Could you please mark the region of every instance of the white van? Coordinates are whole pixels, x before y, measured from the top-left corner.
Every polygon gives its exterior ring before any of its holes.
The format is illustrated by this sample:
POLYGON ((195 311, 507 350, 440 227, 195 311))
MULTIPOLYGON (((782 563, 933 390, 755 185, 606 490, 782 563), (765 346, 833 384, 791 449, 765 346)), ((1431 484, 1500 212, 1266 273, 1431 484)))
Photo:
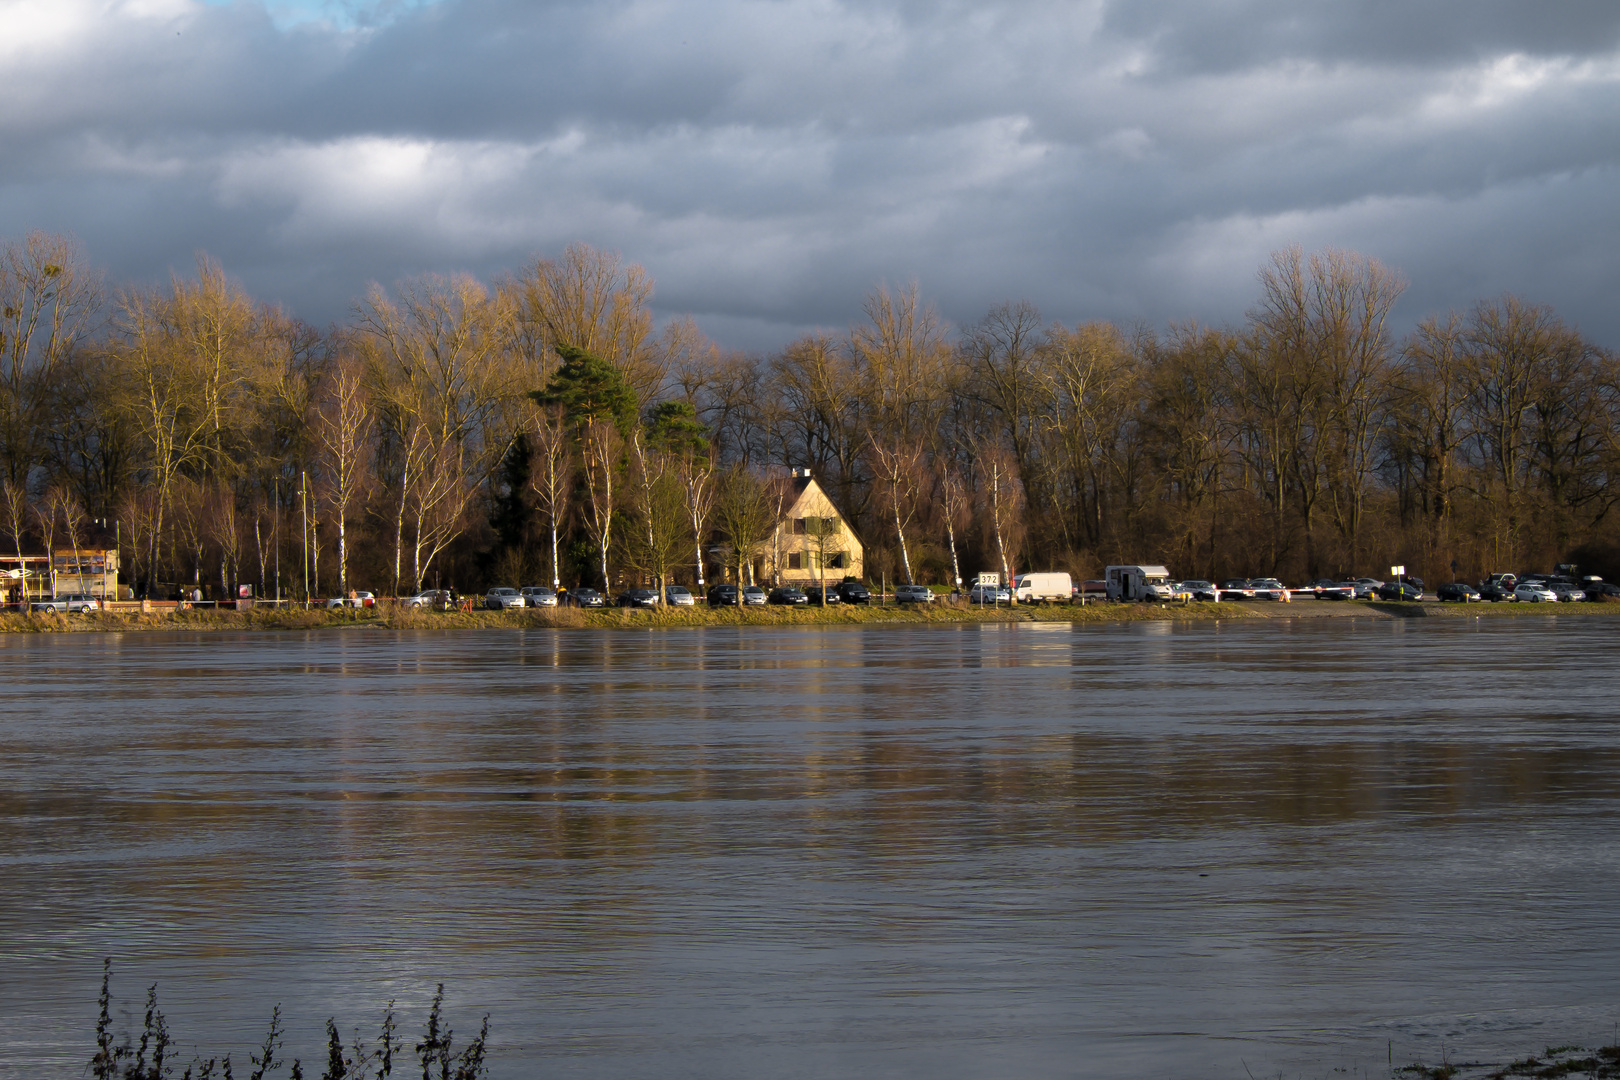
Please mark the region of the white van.
POLYGON ((1167 601, 1179 598, 1180 594, 1177 583, 1172 580, 1167 569, 1161 565, 1121 565, 1106 567, 1105 574, 1108 599, 1122 601, 1167 601))
POLYGON ((1071 603, 1073 596, 1072 577, 1067 573, 1025 573, 1014 578, 1014 592, 1019 603, 1071 603))

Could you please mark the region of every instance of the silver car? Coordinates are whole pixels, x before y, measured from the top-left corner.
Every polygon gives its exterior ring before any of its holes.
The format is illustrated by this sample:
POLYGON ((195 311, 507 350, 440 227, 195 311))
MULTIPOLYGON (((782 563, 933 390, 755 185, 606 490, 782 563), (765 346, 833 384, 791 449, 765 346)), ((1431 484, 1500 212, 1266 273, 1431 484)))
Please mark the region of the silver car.
POLYGON ((743 588, 742 593, 742 604, 747 605, 762 605, 766 604, 768 596, 765 590, 757 585, 751 585, 743 588))
POLYGON ((1557 594, 1543 583, 1539 582, 1524 582, 1517 585, 1513 591, 1513 600, 1520 602, 1557 602, 1559 598, 1557 594))
POLYGON ((975 584, 969 589, 968 598, 970 604, 998 604, 1011 602, 1011 591, 1004 586, 975 584))
POLYGON ((928 587, 920 585, 897 585, 895 589, 895 602, 900 603, 928 603, 933 601, 934 595, 928 587))
POLYGON ((528 607, 556 607, 558 602, 556 592, 551 588, 539 586, 531 586, 522 588, 521 594, 528 607))
POLYGON ((678 585, 667 585, 664 590, 664 599, 666 604, 670 606, 695 606, 695 599, 690 591, 686 587, 678 585))
POLYGON ((491 610, 504 610, 521 609, 527 606, 524 598, 517 589, 508 587, 498 587, 489 590, 485 595, 484 606, 491 610))

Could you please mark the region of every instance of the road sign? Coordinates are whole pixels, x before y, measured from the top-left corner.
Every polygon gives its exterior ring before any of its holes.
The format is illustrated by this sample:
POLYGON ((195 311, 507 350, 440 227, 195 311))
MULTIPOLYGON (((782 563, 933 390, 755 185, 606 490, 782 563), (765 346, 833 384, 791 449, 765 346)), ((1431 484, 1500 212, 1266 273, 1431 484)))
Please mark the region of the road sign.
POLYGON ((978 576, 978 584, 982 586, 993 587, 1000 585, 1000 576, 999 572, 981 572, 978 576))
POLYGON ((1397 577, 1405 576, 1406 571, 1404 565, 1391 566, 1391 575, 1397 577))

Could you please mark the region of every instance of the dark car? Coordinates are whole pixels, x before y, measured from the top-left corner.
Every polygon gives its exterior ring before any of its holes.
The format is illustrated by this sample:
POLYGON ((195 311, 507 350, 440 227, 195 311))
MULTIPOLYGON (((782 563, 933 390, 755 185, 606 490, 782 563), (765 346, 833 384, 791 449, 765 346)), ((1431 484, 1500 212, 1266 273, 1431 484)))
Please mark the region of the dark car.
POLYGON ((840 602, 840 597, 836 586, 828 586, 812 585, 805 588, 805 593, 810 604, 824 606, 834 605, 840 602))
POLYGON ((629 588, 615 599, 618 607, 654 608, 658 606, 658 594, 654 590, 646 588, 629 588))
POLYGON ((736 584, 717 584, 709 588, 707 595, 707 602, 710 607, 725 606, 739 606, 740 590, 736 584))
POLYGON ((867 587, 858 582, 842 582, 837 587, 837 594, 842 603, 869 605, 871 602, 871 595, 867 587))
POLYGON ((606 606, 606 600, 600 593, 590 588, 578 588, 568 592, 566 600, 572 606, 580 608, 602 608, 606 606))
POLYGON ((1442 602, 1478 602, 1482 599, 1480 591, 1468 583, 1462 582, 1454 582, 1439 586, 1436 591, 1438 599, 1442 602))
POLYGON ((767 598, 767 603, 773 605, 779 605, 802 606, 807 604, 808 600, 804 592, 794 587, 780 587, 771 591, 767 598))
POLYGON ((1503 601, 1512 599, 1512 592, 1517 583, 1517 576, 1512 573, 1491 573, 1479 583, 1479 590, 1483 599, 1493 601, 1503 601))
POLYGON ((1328 578, 1318 578, 1310 583, 1305 590, 1313 593, 1318 600, 1346 600, 1354 597, 1354 586, 1328 578))
POLYGON ((1420 601, 1422 597, 1422 589, 1412 582, 1403 580, 1398 582, 1388 582, 1378 586, 1376 593, 1379 600, 1392 601, 1420 601))
POLYGON ((1598 602, 1620 598, 1620 586, 1605 582, 1599 579, 1588 578, 1583 580, 1581 588, 1585 592, 1587 601, 1598 602))
POLYGON ((1220 598, 1224 600, 1233 600, 1254 599, 1256 594, 1254 588, 1248 579, 1228 579, 1220 583, 1220 598))

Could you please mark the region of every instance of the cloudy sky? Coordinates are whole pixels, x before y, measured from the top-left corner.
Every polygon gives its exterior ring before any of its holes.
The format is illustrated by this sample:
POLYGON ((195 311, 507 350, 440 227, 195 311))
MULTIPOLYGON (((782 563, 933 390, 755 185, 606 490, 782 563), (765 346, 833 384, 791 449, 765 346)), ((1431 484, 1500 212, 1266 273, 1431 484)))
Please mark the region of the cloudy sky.
POLYGON ((809 327, 847 327, 874 283, 916 281, 950 321, 964 325, 1001 299, 1032 299, 1050 319, 1236 322, 1255 298, 1255 271, 1271 250, 1290 244, 1349 247, 1401 269, 1412 284, 1398 311, 1403 323, 1508 291, 1552 305, 1603 345, 1620 345, 1620 5, 1611 0, 932 0, 0 0, 0 238, 38 228, 75 234, 116 281, 159 281, 206 249, 256 294, 317 323, 341 319, 367 284, 437 270, 494 274, 577 240, 617 250, 652 271, 660 313, 690 312, 724 346, 766 349, 809 327))

